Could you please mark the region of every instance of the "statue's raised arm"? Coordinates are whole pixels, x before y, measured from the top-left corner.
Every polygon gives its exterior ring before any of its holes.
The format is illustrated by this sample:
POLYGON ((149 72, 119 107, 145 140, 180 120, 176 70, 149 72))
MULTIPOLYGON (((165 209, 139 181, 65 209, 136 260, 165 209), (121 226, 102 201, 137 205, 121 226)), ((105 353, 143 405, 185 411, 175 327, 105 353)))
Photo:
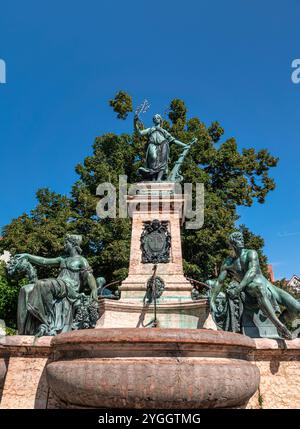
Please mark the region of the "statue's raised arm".
POLYGON ((144 129, 140 128, 140 120, 136 113, 135 115, 134 118, 134 129, 137 133, 139 136, 143 136, 147 135, 150 131, 151 130, 150 128, 144 129))

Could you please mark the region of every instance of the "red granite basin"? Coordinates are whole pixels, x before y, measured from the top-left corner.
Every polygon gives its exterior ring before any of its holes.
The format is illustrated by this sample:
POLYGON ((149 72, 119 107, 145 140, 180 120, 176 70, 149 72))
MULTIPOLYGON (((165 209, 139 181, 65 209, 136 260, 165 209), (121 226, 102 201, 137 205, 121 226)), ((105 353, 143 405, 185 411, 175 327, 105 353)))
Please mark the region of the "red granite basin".
POLYGON ((4 348, 2 344, 0 344, 0 400, 1 398, 1 391, 4 385, 7 369, 7 363, 5 359, 5 357, 4 348))
POLYGON ((7 368, 6 364, 5 359, 0 357, 0 391, 3 386, 7 370, 7 368))
POLYGON ((259 370, 251 360, 252 351, 255 347, 254 341, 245 336, 228 332, 199 329, 122 329, 100 329, 76 331, 54 337, 52 344, 54 351, 54 361, 47 365, 47 377, 50 387, 65 407, 94 408, 221 408, 243 407, 258 388, 259 380, 259 370))

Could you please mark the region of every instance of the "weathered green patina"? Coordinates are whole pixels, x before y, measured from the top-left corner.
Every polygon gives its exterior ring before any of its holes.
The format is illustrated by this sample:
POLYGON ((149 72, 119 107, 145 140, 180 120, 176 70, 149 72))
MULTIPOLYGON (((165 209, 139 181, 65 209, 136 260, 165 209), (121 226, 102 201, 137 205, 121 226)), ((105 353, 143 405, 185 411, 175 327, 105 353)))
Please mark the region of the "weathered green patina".
POLYGON ((149 304, 155 301, 153 300, 158 300, 162 295, 165 289, 165 284, 162 278, 158 276, 156 276, 150 278, 147 283, 146 288, 145 303, 149 304))
POLYGON ((258 255, 256 251, 244 248, 244 240, 241 232, 235 232, 230 235, 230 244, 235 255, 226 259, 223 263, 219 277, 211 284, 210 303, 212 313, 219 326, 223 329, 237 331, 241 330, 246 334, 250 336, 259 336, 261 330, 264 336, 274 336, 274 327, 283 338, 292 339, 293 335, 285 325, 290 324, 300 315, 300 303, 287 292, 275 286, 263 276, 260 266, 258 255), (217 304, 219 295, 223 284, 229 274, 232 280, 226 290, 225 296, 221 299, 223 308, 220 310, 217 304))
POLYGON ((96 281, 87 260, 81 254, 81 247, 82 237, 78 235, 67 235, 65 239, 65 256, 53 258, 45 258, 24 253, 15 256, 12 262, 11 272, 28 267, 28 263, 48 267, 59 267, 59 277, 40 280, 33 277, 33 282, 21 288, 18 303, 18 330, 19 334, 40 336, 45 335, 54 335, 74 329, 81 329, 95 326, 98 315, 98 293, 96 281))
POLYGON ((140 125, 138 114, 135 114, 134 119, 134 127, 139 136, 147 136, 148 140, 144 166, 139 168, 138 172, 144 179, 152 181, 160 181, 168 179, 168 167, 170 144, 173 143, 184 148, 184 152, 179 158, 176 164, 176 172, 170 174, 169 179, 173 181, 181 180, 179 170, 184 159, 190 147, 190 145, 196 141, 195 139, 188 145, 180 141, 174 137, 166 130, 162 126, 162 118, 159 114, 155 114, 153 118, 154 127, 142 129, 140 125))
POLYGON ((170 258, 171 236, 168 230, 168 221, 159 221, 157 218, 152 221, 148 221, 144 222, 144 229, 141 236, 141 240, 142 260, 143 263, 150 263, 154 264, 159 263, 168 263, 170 258))

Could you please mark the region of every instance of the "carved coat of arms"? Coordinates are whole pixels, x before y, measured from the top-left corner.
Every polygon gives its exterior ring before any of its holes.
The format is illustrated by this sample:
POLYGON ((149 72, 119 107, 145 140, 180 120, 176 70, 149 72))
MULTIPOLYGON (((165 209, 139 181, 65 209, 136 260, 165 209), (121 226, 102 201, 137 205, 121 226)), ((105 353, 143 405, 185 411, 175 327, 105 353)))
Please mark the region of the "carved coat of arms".
POLYGON ((168 230, 168 222, 156 220, 144 222, 144 229, 141 236, 141 240, 142 260, 143 263, 168 263, 170 259, 171 235, 168 230))

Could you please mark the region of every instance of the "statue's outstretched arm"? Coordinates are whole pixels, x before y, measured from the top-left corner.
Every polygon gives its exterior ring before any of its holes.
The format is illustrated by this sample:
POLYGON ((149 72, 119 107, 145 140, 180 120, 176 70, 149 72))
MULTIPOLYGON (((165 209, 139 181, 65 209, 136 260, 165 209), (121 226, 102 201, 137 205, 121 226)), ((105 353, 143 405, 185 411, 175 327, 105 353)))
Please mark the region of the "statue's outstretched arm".
POLYGON ((29 262, 40 266, 56 266, 60 265, 62 259, 61 257, 51 258, 46 258, 29 254, 25 253, 23 254, 16 255, 16 257, 26 257, 29 262))
POLYGON ((184 143, 179 140, 175 139, 174 141, 173 139, 173 143, 174 143, 179 146, 184 147, 185 147, 185 148, 189 146, 190 145, 188 145, 184 143))

